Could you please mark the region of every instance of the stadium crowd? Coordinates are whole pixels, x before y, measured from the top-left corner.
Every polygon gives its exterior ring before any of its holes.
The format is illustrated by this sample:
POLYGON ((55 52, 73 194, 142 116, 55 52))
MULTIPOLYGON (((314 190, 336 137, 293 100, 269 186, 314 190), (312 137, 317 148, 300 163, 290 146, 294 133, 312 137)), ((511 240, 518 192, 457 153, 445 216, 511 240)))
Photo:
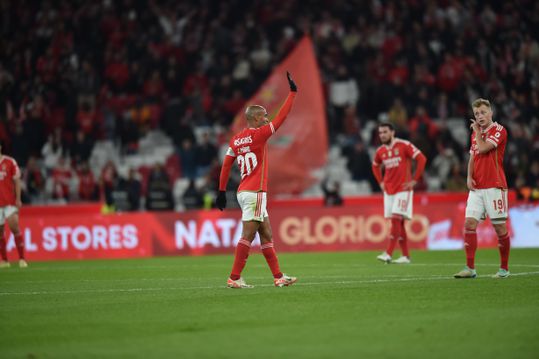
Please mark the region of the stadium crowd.
POLYGON ((329 1, 319 2, 292 0, 275 5, 270 1, 139 1, 135 0, 69 1, 0 1, 0 138, 3 153, 14 157, 23 170, 25 202, 96 200, 102 198, 112 205, 119 201, 114 190, 123 187, 123 210, 142 208, 140 197, 152 198, 151 188, 160 188, 156 207, 146 204, 147 209, 172 209, 170 179, 159 164, 142 181, 136 167, 123 179, 111 161, 101 168, 93 168, 88 164, 97 141, 112 140, 125 156, 137 153, 139 141, 150 130, 161 128, 173 141, 181 176, 191 180, 184 200, 187 209, 210 205, 201 191, 215 190, 219 173, 218 148, 225 143, 224 131, 249 98, 303 35, 309 34, 314 42, 326 96, 330 142, 341 147, 353 179, 370 181, 373 192, 379 190, 370 173, 370 154, 377 144, 375 136, 360 136, 372 121, 388 120, 396 126, 399 136, 413 141, 428 156, 427 175, 437 178, 440 190, 465 191, 469 139, 456 138, 449 125, 451 119, 459 119, 467 129, 471 115, 470 102, 477 97, 489 98, 495 107, 495 119, 510 131, 505 165, 509 185, 525 198, 539 201, 539 3, 532 0, 502 1, 415 0, 399 1, 329 1), (205 189, 195 187, 196 178, 207 178, 205 189), (201 136, 196 135, 199 128, 207 128, 201 136), (78 182, 76 191, 69 183, 78 182))

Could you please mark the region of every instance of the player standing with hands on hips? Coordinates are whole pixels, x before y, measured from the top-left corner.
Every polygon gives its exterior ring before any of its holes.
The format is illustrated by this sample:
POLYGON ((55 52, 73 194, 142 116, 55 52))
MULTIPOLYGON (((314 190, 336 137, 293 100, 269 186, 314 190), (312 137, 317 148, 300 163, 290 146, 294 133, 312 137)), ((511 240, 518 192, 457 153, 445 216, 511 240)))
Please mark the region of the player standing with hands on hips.
POLYGON ((376 258, 381 261, 387 263, 407 264, 411 262, 408 246, 408 242, 404 219, 412 219, 413 189, 423 174, 426 162, 426 158, 419 149, 410 142, 396 137, 393 125, 389 123, 381 123, 378 127, 379 138, 382 144, 376 151, 372 165, 372 171, 384 194, 384 218, 391 218, 391 228, 387 250, 376 258), (402 256, 394 261, 392 259, 393 252, 397 242, 400 244, 402 256), (411 171, 411 163, 413 159, 418 163, 413 178, 411 171), (385 170, 382 178, 382 168, 385 170))
POLYGON ((281 272, 272 239, 272 232, 266 207, 267 203, 267 179, 268 175, 267 142, 283 123, 291 109, 297 92, 297 86, 287 71, 287 77, 290 90, 285 102, 271 123, 268 118, 268 113, 264 107, 257 105, 248 106, 245 111, 248 127, 232 137, 221 169, 219 191, 216 201, 216 206, 222 211, 226 206, 226 189, 232 164, 236 158, 240 170, 241 178, 237 193, 237 198, 242 211, 243 232, 236 248, 234 261, 231 273, 226 286, 232 288, 252 288, 253 286, 246 284, 241 274, 245 266, 251 248, 251 244, 258 231, 261 243, 261 249, 274 277, 274 285, 278 287, 293 285, 297 279, 286 275, 281 272))
POLYGON ((4 231, 6 220, 14 238, 19 257, 19 267, 26 268, 28 265, 25 259, 24 248, 24 240, 20 231, 19 224, 19 217, 18 213, 21 206, 21 185, 20 181, 21 176, 19 168, 15 160, 11 157, 3 155, 1 151, 2 148, 0 143, 0 253, 1 257, 0 264, 0 268, 6 268, 10 266, 7 257, 6 239, 4 231))
POLYGON ((504 127, 491 119, 493 114, 489 100, 480 98, 471 103, 475 119, 471 119, 470 129, 472 129, 470 155, 468 167, 467 185, 470 190, 466 206, 464 232, 464 241, 467 263, 464 269, 454 275, 455 278, 473 278, 477 276, 474 263, 477 246, 477 236, 476 229, 479 222, 489 216, 498 237, 498 244, 501 262, 500 268, 493 278, 505 278, 509 276, 508 263, 510 248, 510 242, 506 222, 508 215, 507 184, 503 166, 503 160, 507 139, 507 133, 504 127))

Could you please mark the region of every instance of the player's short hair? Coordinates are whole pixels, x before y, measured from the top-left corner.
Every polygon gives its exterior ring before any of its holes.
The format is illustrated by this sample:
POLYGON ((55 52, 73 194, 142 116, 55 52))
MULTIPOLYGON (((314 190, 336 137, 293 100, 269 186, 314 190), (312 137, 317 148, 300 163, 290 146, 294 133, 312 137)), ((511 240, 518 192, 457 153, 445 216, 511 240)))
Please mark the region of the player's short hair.
POLYGON ((393 124, 392 124, 388 122, 383 122, 378 124, 378 128, 384 127, 388 127, 391 131, 394 131, 395 130, 393 124))
POLYGON ((248 121, 250 121, 254 120, 257 113, 261 112, 265 112, 265 108, 259 105, 250 105, 252 106, 248 106, 245 111, 245 115, 248 121))
POLYGON ((491 108, 491 105, 489 100, 482 98, 478 98, 472 102, 472 108, 477 108, 483 105, 488 106, 486 107, 491 108))

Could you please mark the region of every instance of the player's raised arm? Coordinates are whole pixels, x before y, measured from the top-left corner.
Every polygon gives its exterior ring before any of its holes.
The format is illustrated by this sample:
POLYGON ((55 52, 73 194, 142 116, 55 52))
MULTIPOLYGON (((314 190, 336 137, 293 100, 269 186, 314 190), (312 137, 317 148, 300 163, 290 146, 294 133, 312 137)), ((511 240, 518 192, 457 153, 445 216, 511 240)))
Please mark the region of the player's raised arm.
POLYGON ((276 116, 272 121, 271 124, 273 128, 274 133, 282 124, 291 110, 293 102, 297 93, 297 86, 291 77, 290 73, 287 71, 287 77, 289 85, 290 91, 284 103, 276 116))

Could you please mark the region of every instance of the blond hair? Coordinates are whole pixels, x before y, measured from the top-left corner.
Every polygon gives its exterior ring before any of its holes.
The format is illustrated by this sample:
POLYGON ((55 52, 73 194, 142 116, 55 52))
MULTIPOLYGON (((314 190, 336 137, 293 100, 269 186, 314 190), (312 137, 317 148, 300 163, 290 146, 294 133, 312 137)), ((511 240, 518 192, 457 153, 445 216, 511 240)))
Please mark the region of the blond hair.
POLYGON ((489 100, 483 98, 479 98, 472 102, 472 106, 473 108, 477 108, 483 105, 488 106, 486 107, 491 108, 491 104, 490 104, 489 100))

